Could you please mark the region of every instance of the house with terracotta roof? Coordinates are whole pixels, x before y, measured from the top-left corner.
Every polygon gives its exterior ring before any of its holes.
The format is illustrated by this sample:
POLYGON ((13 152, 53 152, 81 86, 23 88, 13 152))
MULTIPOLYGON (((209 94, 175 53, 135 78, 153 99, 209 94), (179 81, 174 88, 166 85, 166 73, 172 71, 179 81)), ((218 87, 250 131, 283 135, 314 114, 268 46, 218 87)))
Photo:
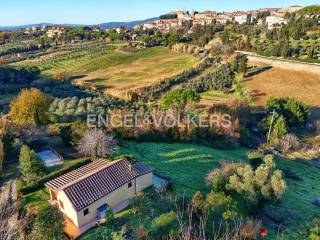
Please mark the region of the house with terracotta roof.
POLYGON ((59 177, 45 184, 49 191, 50 195, 50 203, 57 205, 65 217, 66 223, 65 232, 72 237, 77 237, 91 228, 104 219, 106 210, 109 208, 115 213, 120 211, 127 207, 130 199, 143 190, 153 185, 153 168, 143 163, 133 163, 127 159, 112 161, 102 159, 93 162, 59 177))

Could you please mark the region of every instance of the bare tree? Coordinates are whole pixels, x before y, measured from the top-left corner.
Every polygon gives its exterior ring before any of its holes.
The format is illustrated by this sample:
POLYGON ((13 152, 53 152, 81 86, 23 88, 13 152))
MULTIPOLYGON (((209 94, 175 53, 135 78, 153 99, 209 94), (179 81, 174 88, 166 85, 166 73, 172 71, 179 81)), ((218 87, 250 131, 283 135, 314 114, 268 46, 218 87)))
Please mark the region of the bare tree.
POLYGON ((23 224, 18 218, 18 215, 20 204, 16 199, 17 199, 15 187, 15 181, 12 181, 7 187, 3 187, 0 191, 0 240, 4 240, 19 239, 19 234, 23 224))
MULTIPOLYGON (((196 212, 194 206, 190 203, 186 203, 184 199, 181 205, 176 204, 177 210, 177 218, 179 226, 179 233, 178 240, 206 240, 210 239, 215 240, 228 240, 251 239, 255 239, 259 234, 261 223, 255 221, 251 219, 244 220, 240 218, 235 219, 231 222, 228 222, 221 220, 219 224, 212 223, 211 225, 208 220, 210 214, 208 210, 204 209, 200 214, 196 212), (198 220, 194 221, 195 214, 198 220), (209 228, 213 229, 210 232, 209 228)), ((174 240, 171 237, 170 240, 174 240)))
POLYGON ((118 150, 118 148, 117 141, 113 135, 106 134, 103 130, 99 129, 90 129, 85 132, 85 133, 83 137, 79 142, 77 148, 80 154, 85 155, 83 156, 98 157, 105 157, 109 156, 113 153, 118 150))

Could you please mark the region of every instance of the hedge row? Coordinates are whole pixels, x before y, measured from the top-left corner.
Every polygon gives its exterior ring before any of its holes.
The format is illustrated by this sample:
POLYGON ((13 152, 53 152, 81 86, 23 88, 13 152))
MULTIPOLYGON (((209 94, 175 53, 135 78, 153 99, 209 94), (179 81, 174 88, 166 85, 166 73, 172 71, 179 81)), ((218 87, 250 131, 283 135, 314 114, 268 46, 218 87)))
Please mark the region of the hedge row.
POLYGON ((135 91, 129 92, 132 101, 143 101, 154 100, 160 97, 161 97, 161 95, 169 90, 173 87, 180 84, 187 82, 190 78, 196 77, 198 75, 206 69, 214 64, 215 62, 213 58, 208 57, 201 61, 197 66, 178 75, 177 76, 161 80, 161 81, 152 85, 142 88, 139 89, 135 91))
POLYGON ((33 192, 38 190, 42 188, 46 182, 50 181, 62 175, 81 167, 85 165, 90 163, 91 161, 90 159, 86 159, 83 161, 79 162, 67 167, 64 167, 56 171, 50 173, 46 176, 40 179, 34 183, 32 184, 23 186, 25 183, 21 181, 19 181, 18 186, 18 193, 21 194, 25 195, 33 192))

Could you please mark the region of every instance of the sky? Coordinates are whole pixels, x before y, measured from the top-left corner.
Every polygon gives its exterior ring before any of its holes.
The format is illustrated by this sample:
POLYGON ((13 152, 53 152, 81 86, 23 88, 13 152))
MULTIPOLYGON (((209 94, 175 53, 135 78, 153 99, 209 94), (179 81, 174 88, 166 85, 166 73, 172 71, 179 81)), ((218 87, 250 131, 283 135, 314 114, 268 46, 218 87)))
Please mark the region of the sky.
POLYGON ((95 24, 114 21, 125 21, 140 20, 159 16, 162 14, 177 10, 195 10, 200 11, 207 10, 226 11, 254 9, 262 7, 284 7, 298 4, 303 6, 319 4, 319 0, 255 0, 198 0, 0 0, 0 26, 11 26, 41 23, 54 23, 61 24, 65 23, 76 24, 95 24))

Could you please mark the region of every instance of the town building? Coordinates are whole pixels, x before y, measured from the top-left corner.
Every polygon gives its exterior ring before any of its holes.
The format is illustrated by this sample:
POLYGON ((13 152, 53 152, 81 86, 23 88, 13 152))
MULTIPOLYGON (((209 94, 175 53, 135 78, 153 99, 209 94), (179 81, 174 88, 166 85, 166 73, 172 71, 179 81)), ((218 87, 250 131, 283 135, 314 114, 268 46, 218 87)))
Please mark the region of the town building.
POLYGON ((51 38, 58 37, 59 37, 63 35, 65 31, 64 27, 56 26, 51 26, 53 27, 49 27, 46 33, 47 37, 51 38))
POLYGON ((274 28, 274 26, 283 24, 287 24, 287 20, 281 17, 275 16, 271 15, 273 16, 270 16, 266 17, 266 23, 268 27, 268 29, 270 29, 274 28))
POLYGON ((234 14, 234 21, 240 24, 243 24, 249 21, 251 21, 251 19, 250 15, 244 12, 238 12, 234 14))

